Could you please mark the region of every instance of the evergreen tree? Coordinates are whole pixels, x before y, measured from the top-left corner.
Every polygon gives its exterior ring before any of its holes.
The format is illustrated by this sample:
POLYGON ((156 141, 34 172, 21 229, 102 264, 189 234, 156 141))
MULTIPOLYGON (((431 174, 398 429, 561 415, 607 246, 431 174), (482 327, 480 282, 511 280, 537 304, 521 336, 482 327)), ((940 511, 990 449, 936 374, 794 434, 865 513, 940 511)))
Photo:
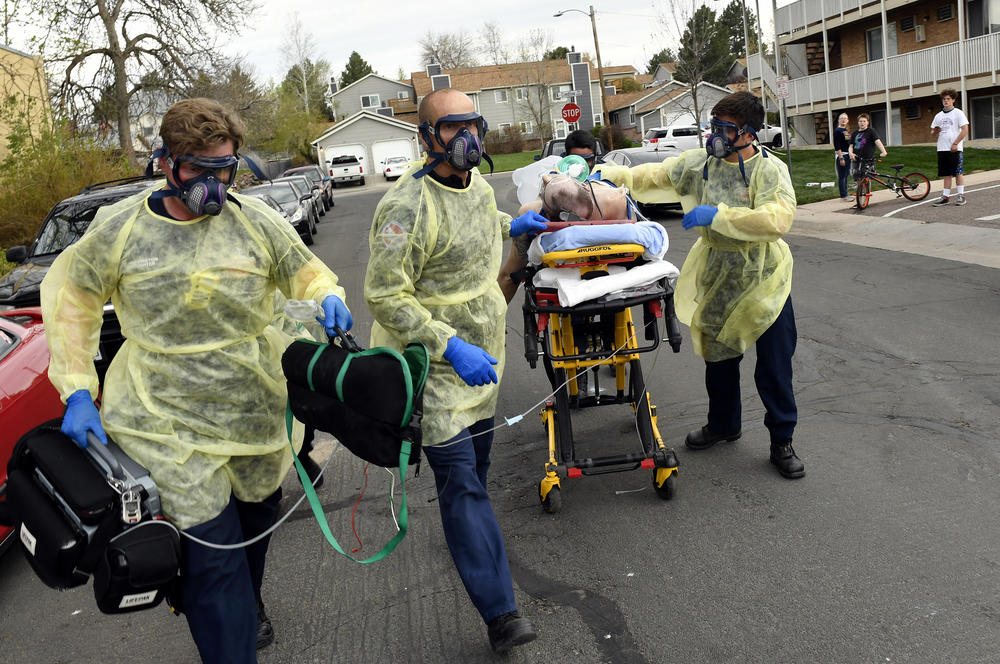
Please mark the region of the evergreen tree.
POLYGON ((655 74, 659 64, 676 62, 677 60, 676 56, 670 48, 665 48, 652 56, 648 64, 647 70, 646 74, 655 74))
POLYGON ((565 59, 570 50, 563 46, 558 46, 544 53, 543 60, 558 60, 565 59))
POLYGON ((341 89, 359 80, 369 74, 374 73, 371 65, 364 60, 355 50, 350 55, 344 70, 341 74, 339 80, 339 88, 341 89))
MULTIPOLYGON (((719 32, 726 35, 730 53, 735 58, 746 57, 746 48, 744 38, 743 12, 744 6, 742 0, 731 0, 719 16, 718 23, 719 32)), ((750 52, 752 54, 757 52, 758 36, 758 19, 751 9, 747 8, 747 34, 750 52)))

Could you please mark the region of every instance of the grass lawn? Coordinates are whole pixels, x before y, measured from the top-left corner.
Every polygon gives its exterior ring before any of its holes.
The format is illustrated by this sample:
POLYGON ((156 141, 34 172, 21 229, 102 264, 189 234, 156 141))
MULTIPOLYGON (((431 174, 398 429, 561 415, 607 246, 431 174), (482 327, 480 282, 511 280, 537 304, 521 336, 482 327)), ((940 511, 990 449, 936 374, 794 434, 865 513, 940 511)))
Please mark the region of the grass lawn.
MULTIPOLYGON (((836 185, 826 188, 805 186, 809 182, 836 182, 833 150, 793 149, 791 151, 791 171, 798 204, 805 204, 839 197, 839 192, 836 185)), ((899 172, 903 175, 914 172, 922 173, 932 181, 937 179, 937 155, 933 146, 887 146, 888 155, 879 165, 879 172, 893 173, 889 166, 902 163, 906 166, 899 172)), ((988 170, 1000 169, 1000 150, 993 150, 977 148, 966 148, 964 159, 966 173, 988 170)), ((881 185, 873 182, 873 191, 882 189, 881 185)), ((784 161, 785 153, 777 153, 769 158, 779 156, 784 161)), ((849 180, 849 193, 853 191, 849 180)))
MULTIPOLYGON (((532 163, 535 155, 540 155, 541 151, 536 150, 532 151, 504 154, 490 155, 495 167, 495 172, 499 172, 512 171, 516 169, 532 163)), ((489 166, 485 161, 479 165, 480 173, 488 174, 489 170, 489 166)))

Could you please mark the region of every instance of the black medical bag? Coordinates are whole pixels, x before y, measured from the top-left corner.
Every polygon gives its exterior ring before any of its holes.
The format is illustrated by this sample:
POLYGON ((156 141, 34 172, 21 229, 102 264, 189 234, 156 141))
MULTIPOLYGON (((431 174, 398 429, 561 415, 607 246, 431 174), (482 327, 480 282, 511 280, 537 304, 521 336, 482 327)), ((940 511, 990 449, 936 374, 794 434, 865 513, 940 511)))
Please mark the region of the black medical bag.
POLYGON ((59 430, 59 419, 34 429, 19 440, 8 464, 8 478, 3 491, 7 515, 30 565, 45 584, 60 590, 83 585, 93 574, 95 598, 102 613, 121 613, 154 607, 162 601, 177 579, 181 560, 179 530, 162 516, 158 491, 147 471, 124 453, 112 440, 106 447, 94 437, 84 450, 59 430))

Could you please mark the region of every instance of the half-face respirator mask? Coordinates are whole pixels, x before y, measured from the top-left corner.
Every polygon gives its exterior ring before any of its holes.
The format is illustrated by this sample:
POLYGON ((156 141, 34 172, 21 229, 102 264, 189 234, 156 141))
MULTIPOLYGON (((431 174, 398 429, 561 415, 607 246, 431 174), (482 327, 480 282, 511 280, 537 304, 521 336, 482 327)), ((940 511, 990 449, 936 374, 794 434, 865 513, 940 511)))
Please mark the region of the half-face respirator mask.
POLYGON ((165 147, 154 152, 153 159, 164 155, 173 175, 173 181, 167 180, 167 189, 154 192, 153 196, 159 198, 174 196, 180 199, 191 212, 198 216, 220 214, 228 198, 228 189, 233 183, 239 161, 239 155, 230 155, 218 157, 210 157, 199 155, 183 155, 171 159, 166 153, 165 147), (200 173, 187 181, 181 181, 180 170, 182 163, 186 163, 204 170, 200 173))
POLYGON ((435 146, 434 137, 440 137, 441 124, 450 122, 461 123, 475 120, 478 136, 472 133, 468 127, 462 126, 447 143, 443 152, 428 149, 428 154, 433 160, 415 173, 414 177, 421 177, 441 163, 446 162, 459 171, 470 171, 485 159, 490 166, 491 174, 493 170, 493 162, 484 150, 482 142, 488 128, 486 120, 479 113, 469 112, 469 113, 445 115, 438 119, 433 128, 427 120, 420 124, 418 128, 424 141, 429 146, 435 146))
MULTIPOLYGON (((753 138, 750 144, 758 138, 756 132, 749 124, 745 124, 741 127, 732 122, 724 121, 712 116, 711 123, 711 133, 706 140, 705 149, 709 156, 719 159, 723 159, 735 153, 738 157, 740 170, 746 186, 748 186, 742 154, 738 151, 744 147, 737 148, 735 144, 743 134, 748 134, 753 138), (735 130, 735 136, 731 139, 728 133, 730 129, 735 130)), ((703 178, 707 180, 708 174, 708 162, 706 162, 703 172, 703 178)), ((763 156, 767 156, 766 151, 763 156)))

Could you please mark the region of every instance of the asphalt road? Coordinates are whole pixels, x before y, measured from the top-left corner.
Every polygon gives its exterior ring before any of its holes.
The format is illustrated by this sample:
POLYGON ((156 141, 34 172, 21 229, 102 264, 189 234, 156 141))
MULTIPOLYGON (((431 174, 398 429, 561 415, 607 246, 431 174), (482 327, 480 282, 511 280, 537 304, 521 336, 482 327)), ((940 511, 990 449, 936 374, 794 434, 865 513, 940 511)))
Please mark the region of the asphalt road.
MULTIPOLYGON (((804 480, 784 481, 768 464, 763 412, 752 385, 752 351, 744 365, 744 437, 698 454, 683 448, 684 433, 703 424, 707 405, 701 360, 693 355, 687 333, 679 355, 664 347, 643 357, 644 371, 663 435, 681 459, 677 497, 666 503, 653 494, 648 470, 565 481, 563 512, 543 514, 535 492, 546 456, 538 411, 497 432, 489 481, 493 503, 505 536, 521 611, 535 622, 541 637, 502 659, 490 653, 485 632, 454 571, 441 532, 432 477, 427 468, 407 480, 411 532, 391 557, 372 565, 355 565, 329 548, 307 508, 299 505, 273 539, 264 591, 277 642, 260 653, 260 663, 521 662, 640 664, 713 662, 962 663, 995 662, 1000 648, 1000 549, 995 515, 1000 507, 1000 387, 999 334, 1000 274, 996 269, 793 234, 788 239, 796 260, 793 295, 799 331, 795 383, 800 413, 795 445, 808 470, 804 480)), ((0 558, 0 654, 11 663, 197 662, 184 622, 160 608, 117 618, 98 614, 89 586, 60 594, 41 585, 16 550, 0 558)), ((357 547, 349 521, 359 492, 368 483, 354 520, 364 545, 359 555, 372 555, 393 533, 387 472, 369 469, 326 439, 317 447, 317 460, 334 453, 320 495, 332 529, 345 547, 357 547)), ((365 338, 371 322, 360 298, 372 211, 384 184, 335 191, 337 206, 323 218, 313 250, 338 272, 349 295, 359 338, 365 338)), ((502 385, 498 414, 509 417, 526 411, 548 393, 544 372, 524 362, 519 305, 508 312, 507 370, 502 385)), ((597 450, 633 444, 634 428, 628 406, 607 406, 573 415, 579 445, 597 450)), ((680 265, 694 238, 673 218, 664 221, 672 237, 668 258, 680 265)), ((501 209, 517 207, 508 175, 492 177, 501 209)), ((290 476, 283 505, 290 509, 302 491, 290 476)))

